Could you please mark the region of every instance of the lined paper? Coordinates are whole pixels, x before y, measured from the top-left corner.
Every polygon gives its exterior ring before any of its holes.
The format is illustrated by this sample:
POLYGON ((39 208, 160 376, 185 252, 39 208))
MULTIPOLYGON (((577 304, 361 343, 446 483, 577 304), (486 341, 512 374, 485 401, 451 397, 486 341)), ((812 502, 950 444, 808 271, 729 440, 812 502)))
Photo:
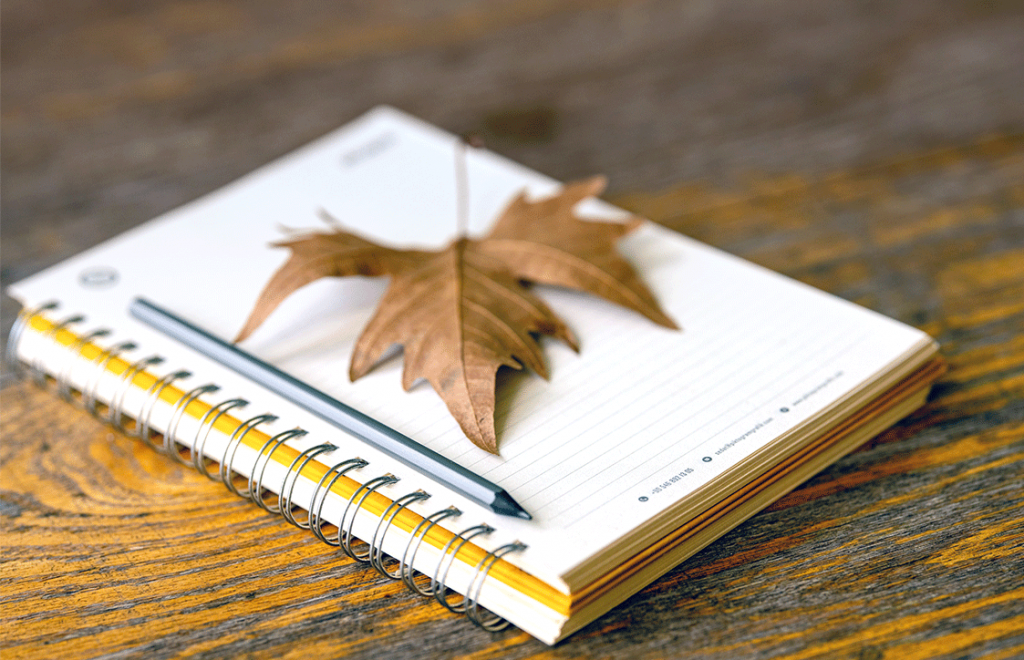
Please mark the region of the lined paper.
POLYGON ((673 257, 643 272, 670 315, 684 328, 680 333, 660 328, 642 317, 581 294, 542 288, 539 292, 570 325, 582 343, 579 356, 550 342, 545 346, 551 369, 550 383, 532 374, 519 374, 504 383, 499 396, 501 457, 489 456, 467 442, 428 385, 405 394, 399 387, 400 356, 382 365, 367 384, 337 383, 323 363, 295 361, 289 368, 311 380, 334 388, 339 396, 506 488, 535 518, 517 532, 531 543, 530 561, 567 570, 756 451, 861 386, 871 376, 906 353, 919 336, 893 322, 737 260, 653 226, 628 243, 633 263, 644 263, 651 252, 673 257), (759 424, 763 425, 745 438, 729 445, 759 424), (795 403, 820 385, 814 395, 795 403))

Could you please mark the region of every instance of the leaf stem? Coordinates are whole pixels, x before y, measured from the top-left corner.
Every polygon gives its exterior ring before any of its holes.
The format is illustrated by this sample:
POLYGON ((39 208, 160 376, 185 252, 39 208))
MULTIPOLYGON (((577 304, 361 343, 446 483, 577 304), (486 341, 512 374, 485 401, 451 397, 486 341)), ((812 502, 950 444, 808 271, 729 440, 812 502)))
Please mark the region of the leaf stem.
POLYGON ((466 238, 468 231, 468 206, 469 202, 468 195, 467 148, 467 140, 459 139, 456 144, 455 165, 456 178, 457 232, 459 239, 466 238))
POLYGON ((469 213, 468 156, 467 152, 470 147, 478 148, 482 146, 482 139, 477 134, 469 134, 459 139, 456 145, 455 160, 457 216, 457 231, 459 239, 466 238, 468 233, 469 213))

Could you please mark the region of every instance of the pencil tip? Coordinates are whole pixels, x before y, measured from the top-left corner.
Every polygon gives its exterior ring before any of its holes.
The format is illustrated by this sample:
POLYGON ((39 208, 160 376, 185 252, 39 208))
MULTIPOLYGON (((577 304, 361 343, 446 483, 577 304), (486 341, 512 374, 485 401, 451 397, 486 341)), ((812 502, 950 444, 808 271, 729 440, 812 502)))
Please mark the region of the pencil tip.
POLYGON ((494 500, 491 504, 492 510, 499 514, 527 520, 532 520, 532 516, 509 496, 508 493, 503 490, 495 494, 494 500))

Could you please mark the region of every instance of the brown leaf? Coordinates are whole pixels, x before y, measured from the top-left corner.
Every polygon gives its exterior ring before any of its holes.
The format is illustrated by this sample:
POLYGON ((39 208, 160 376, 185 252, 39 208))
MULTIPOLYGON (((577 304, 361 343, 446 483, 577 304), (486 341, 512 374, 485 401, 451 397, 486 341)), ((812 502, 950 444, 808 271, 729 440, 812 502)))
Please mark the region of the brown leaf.
POLYGON ((529 202, 522 193, 514 199, 499 218, 491 232, 480 244, 481 250, 503 261, 517 277, 531 282, 563 286, 592 293, 642 314, 656 323, 677 330, 676 324, 665 314, 633 268, 614 248, 617 241, 640 226, 643 221, 635 217, 627 224, 581 220, 574 215, 574 206, 588 197, 599 195, 606 186, 605 178, 599 176, 566 185, 561 194, 536 202, 529 202))
POLYGON ((240 343, 265 321, 269 316, 289 295, 303 286, 324 277, 367 276, 388 275, 399 271, 431 253, 427 252, 395 250, 380 246, 351 233, 337 231, 333 233, 310 233, 295 239, 274 243, 273 247, 286 247, 292 250, 291 256, 266 285, 248 319, 234 341, 240 343))
POLYGON ((419 377, 427 379, 442 398, 467 436, 478 446, 497 454, 497 441, 494 428, 495 386, 496 372, 501 365, 521 370, 523 363, 545 378, 548 372, 535 334, 553 335, 575 348, 575 341, 570 332, 548 307, 505 269, 502 263, 480 252, 478 243, 463 239, 394 276, 376 312, 355 346, 350 372, 352 381, 366 374, 389 347, 398 342, 404 346, 403 387, 408 391, 419 377))
POLYGON ((468 438, 482 448, 497 454, 494 420, 496 372, 502 366, 520 369, 525 365, 547 379, 547 370, 537 335, 555 336, 576 350, 576 340, 561 320, 525 286, 524 281, 554 284, 590 292, 634 310, 667 327, 675 328, 629 263, 614 250, 617 240, 637 227, 640 221, 623 224, 583 221, 574 215, 575 204, 604 190, 603 177, 567 185, 560 195, 530 203, 522 194, 512 201, 488 236, 480 240, 460 239, 438 252, 393 250, 339 229, 331 233, 312 233, 276 245, 292 249, 291 257, 270 280, 236 341, 247 338, 291 292, 323 276, 389 275, 393 278, 376 312, 356 343, 349 372, 353 381, 366 374, 392 344, 404 345, 403 387, 408 391, 418 379, 426 379, 442 398, 468 438))

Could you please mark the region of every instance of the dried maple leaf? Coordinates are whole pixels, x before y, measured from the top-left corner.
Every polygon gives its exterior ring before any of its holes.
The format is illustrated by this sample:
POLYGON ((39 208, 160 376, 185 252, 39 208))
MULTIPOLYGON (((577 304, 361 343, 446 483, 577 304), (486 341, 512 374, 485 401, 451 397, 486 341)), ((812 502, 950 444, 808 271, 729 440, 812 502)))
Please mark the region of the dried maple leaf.
POLYGON ((503 261, 508 269, 518 278, 536 283, 557 285, 589 292, 636 311, 661 325, 675 329, 675 323, 667 317, 631 265, 614 249, 617 241, 640 226, 644 220, 635 217, 626 223, 597 222, 578 219, 574 214, 574 207, 585 198, 599 195, 606 186, 606 178, 599 176, 565 185, 560 194, 535 202, 527 201, 524 193, 520 193, 502 213, 489 234, 479 245, 482 251, 503 261))
POLYGON ((550 335, 577 349, 572 332, 523 281, 559 285, 590 292, 643 314, 660 325, 676 329, 629 263, 616 252, 615 242, 641 224, 639 218, 624 224, 586 221, 574 216, 575 204, 604 190, 605 179, 598 177, 566 185, 560 194, 533 203, 520 194, 509 204, 487 236, 478 240, 461 238, 439 251, 396 250, 378 245, 340 229, 330 233, 312 233, 274 245, 291 248, 292 255, 267 284, 235 342, 246 339, 286 297, 299 288, 322 277, 391 275, 391 282, 374 315, 356 343, 349 372, 353 381, 366 374, 390 346, 400 343, 404 348, 403 386, 407 391, 421 377, 430 382, 471 442, 488 451, 498 453, 494 422, 496 372, 502 365, 520 370, 524 364, 546 379, 547 370, 537 335, 550 335))

